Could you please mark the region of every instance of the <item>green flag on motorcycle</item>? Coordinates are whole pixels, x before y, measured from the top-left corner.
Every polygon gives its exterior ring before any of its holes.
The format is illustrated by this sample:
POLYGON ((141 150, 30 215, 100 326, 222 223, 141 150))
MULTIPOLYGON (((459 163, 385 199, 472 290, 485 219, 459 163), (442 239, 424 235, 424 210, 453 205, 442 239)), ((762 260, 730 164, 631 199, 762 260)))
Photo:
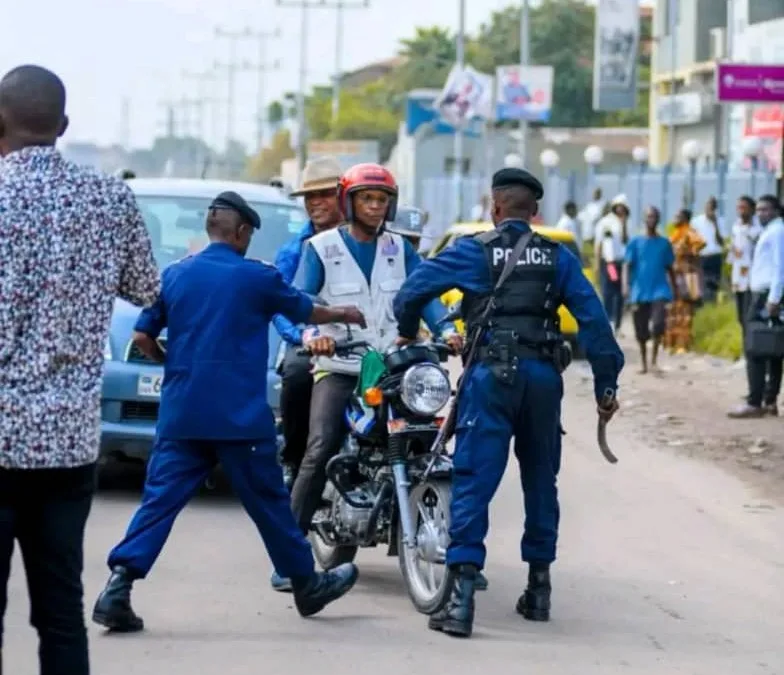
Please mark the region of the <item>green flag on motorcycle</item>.
POLYGON ((360 372, 356 392, 357 395, 362 401, 364 392, 368 389, 376 386, 387 373, 382 353, 372 350, 366 353, 362 358, 360 372))

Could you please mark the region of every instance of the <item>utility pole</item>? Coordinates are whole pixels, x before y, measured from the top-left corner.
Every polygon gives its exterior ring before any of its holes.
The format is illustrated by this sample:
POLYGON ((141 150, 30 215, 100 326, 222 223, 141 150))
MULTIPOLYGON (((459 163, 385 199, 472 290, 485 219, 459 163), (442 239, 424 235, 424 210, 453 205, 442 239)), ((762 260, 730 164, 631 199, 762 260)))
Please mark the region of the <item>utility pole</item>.
POLYGON ((216 36, 230 40, 230 59, 228 64, 215 63, 215 68, 227 72, 229 82, 227 108, 227 146, 233 135, 234 109, 234 91, 235 83, 234 79, 237 73, 251 71, 257 73, 257 112, 256 116, 258 149, 261 150, 263 146, 264 125, 266 120, 265 74, 269 71, 279 68, 279 61, 267 62, 267 41, 281 37, 281 32, 279 28, 272 32, 256 31, 249 28, 239 31, 228 31, 219 27, 216 30, 216 36), (255 41, 258 46, 258 59, 256 63, 251 63, 245 60, 238 64, 236 57, 236 44, 242 41, 255 41))
POLYGON ((325 0, 276 0, 277 5, 283 7, 297 7, 301 9, 299 82, 297 97, 297 125, 298 129, 297 150, 298 182, 304 167, 307 143, 305 105, 307 70, 308 20, 308 10, 313 8, 322 9, 335 9, 337 13, 336 47, 335 54, 336 61, 335 66, 336 72, 334 76, 332 104, 332 120, 336 120, 339 110, 339 83, 341 71, 343 13, 344 9, 360 7, 369 7, 369 0, 363 0, 359 3, 342 0, 329 1, 325 0))
POLYGON ((332 103, 332 121, 333 125, 337 122, 340 105, 340 96, 342 73, 343 35, 343 28, 344 10, 349 9, 365 9, 369 7, 369 0, 363 0, 351 3, 344 0, 339 0, 333 5, 328 5, 322 2, 322 6, 335 9, 336 13, 335 67, 335 72, 333 78, 332 103))
POLYGON ((177 103, 170 100, 163 100, 159 102, 159 106, 163 108, 165 113, 165 134, 167 138, 173 138, 177 136, 179 129, 177 117, 177 103))
POLYGON ((130 144, 130 131, 131 127, 130 122, 130 99, 126 97, 122 101, 121 114, 120 137, 120 145, 125 151, 129 150, 130 144))
MULTIPOLYGON (((525 69, 530 63, 529 11, 529 0, 523 0, 521 10, 520 33, 520 62, 521 70, 525 69)), ((524 168, 526 164, 528 125, 527 120, 521 119, 519 123, 519 156, 524 168)))
POLYGON ((207 71, 199 73, 192 72, 185 70, 182 74, 183 79, 195 81, 197 85, 194 102, 197 118, 197 131, 199 138, 209 146, 217 145, 219 141, 219 133, 217 127, 219 112, 217 108, 218 100, 208 95, 208 83, 216 79, 215 72, 207 71), (207 107, 211 108, 210 115, 212 124, 209 132, 207 128, 207 107), (207 142, 210 135, 212 140, 207 142))
MULTIPOLYGON (((463 142, 464 138, 463 122, 458 122, 455 126, 453 179, 455 194, 455 203, 457 210, 455 222, 461 222, 463 214, 463 142)), ((456 42, 456 57, 458 69, 462 72, 465 66, 465 26, 466 4, 465 0, 459 0, 459 24, 456 42)))

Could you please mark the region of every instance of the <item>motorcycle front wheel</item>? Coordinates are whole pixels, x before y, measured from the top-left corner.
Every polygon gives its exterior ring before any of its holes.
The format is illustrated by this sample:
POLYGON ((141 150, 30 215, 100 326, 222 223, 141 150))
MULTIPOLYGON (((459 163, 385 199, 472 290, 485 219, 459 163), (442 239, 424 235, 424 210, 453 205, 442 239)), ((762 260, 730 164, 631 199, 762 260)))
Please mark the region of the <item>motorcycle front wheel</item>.
POLYGON ((402 525, 398 523, 397 536, 398 554, 401 570, 411 601, 420 613, 431 614, 439 610, 446 602, 451 591, 451 575, 445 563, 450 519, 451 484, 446 480, 429 480, 412 487, 409 497, 410 509, 413 517, 417 543, 412 547, 406 545, 402 525))
POLYGON ((310 541, 314 557, 318 564, 325 571, 331 570, 342 564, 353 562, 357 554, 358 550, 358 546, 339 546, 328 543, 316 532, 310 532, 310 541))

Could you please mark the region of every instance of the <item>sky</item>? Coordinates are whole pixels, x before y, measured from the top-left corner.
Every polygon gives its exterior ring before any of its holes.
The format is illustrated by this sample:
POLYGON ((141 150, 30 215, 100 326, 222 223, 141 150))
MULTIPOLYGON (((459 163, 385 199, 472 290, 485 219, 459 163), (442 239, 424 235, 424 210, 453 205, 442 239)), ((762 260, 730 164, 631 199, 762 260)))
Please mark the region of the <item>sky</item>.
MULTIPOLYGON (((280 69, 266 74, 266 101, 277 99, 283 91, 296 90, 299 81, 301 8, 277 5, 276 0, 124 0, 27 0, 6 3, 3 12, 4 31, 0 44, 0 72, 21 64, 33 63, 50 68, 63 78, 68 91, 68 109, 71 125, 64 142, 115 143, 127 138, 131 147, 144 147, 165 130, 166 100, 199 96, 199 81, 182 76, 184 71, 201 72, 211 69, 215 61, 229 62, 230 41, 214 38, 216 25, 233 32, 245 29, 270 33, 279 27, 281 38, 267 41, 267 60, 280 59, 280 69)), ((415 27, 439 25, 456 30, 459 22, 459 0, 370 0, 369 8, 344 10, 343 71, 396 55, 400 39, 414 35, 415 27)), ((336 11, 315 7, 309 11, 307 86, 327 83, 335 69, 336 11)), ((258 74, 246 72, 236 75, 234 137, 250 146, 254 146, 258 74)), ((228 83, 224 73, 214 83, 202 83, 204 94, 223 98, 217 119, 206 118, 205 132, 208 141, 225 138, 228 83)), ((513 4, 515 0, 466 0, 466 28, 475 31, 492 11, 513 4)), ((249 40, 236 44, 238 59, 258 62, 258 42, 249 40)), ((348 5, 361 5, 361 0, 345 0, 348 5)), ((288 6, 299 0, 283 0, 288 6)))

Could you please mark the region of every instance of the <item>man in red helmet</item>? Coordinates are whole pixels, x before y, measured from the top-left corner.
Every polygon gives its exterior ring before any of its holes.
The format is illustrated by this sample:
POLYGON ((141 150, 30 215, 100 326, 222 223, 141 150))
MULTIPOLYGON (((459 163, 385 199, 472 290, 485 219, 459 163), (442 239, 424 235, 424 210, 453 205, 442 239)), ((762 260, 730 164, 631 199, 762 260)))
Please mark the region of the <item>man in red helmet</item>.
MULTIPOLYGON (((390 172, 378 164, 359 164, 345 172, 338 186, 338 199, 347 225, 317 234, 307 242, 301 266, 303 292, 319 297, 331 305, 353 303, 367 313, 368 329, 353 331, 353 339, 367 341, 381 352, 393 345, 397 337, 397 326, 392 309, 393 299, 406 278, 421 261, 413 247, 400 235, 385 230, 381 225, 395 220, 398 192, 396 181, 390 172)), ((357 384, 360 367, 359 360, 339 358, 334 355, 335 341, 347 338, 345 328, 332 324, 326 327, 306 329, 302 340, 314 355, 315 378, 310 409, 310 431, 306 451, 292 489, 292 509, 303 532, 309 532, 312 519, 320 503, 326 481, 325 468, 327 461, 339 451, 347 432, 343 414, 357 384)), ((427 305, 424 317, 434 335, 442 335, 455 350, 462 350, 462 340, 452 325, 438 326, 446 311, 438 299, 427 305)), ((288 590, 276 573, 273 577, 273 588, 281 591, 288 590)))

